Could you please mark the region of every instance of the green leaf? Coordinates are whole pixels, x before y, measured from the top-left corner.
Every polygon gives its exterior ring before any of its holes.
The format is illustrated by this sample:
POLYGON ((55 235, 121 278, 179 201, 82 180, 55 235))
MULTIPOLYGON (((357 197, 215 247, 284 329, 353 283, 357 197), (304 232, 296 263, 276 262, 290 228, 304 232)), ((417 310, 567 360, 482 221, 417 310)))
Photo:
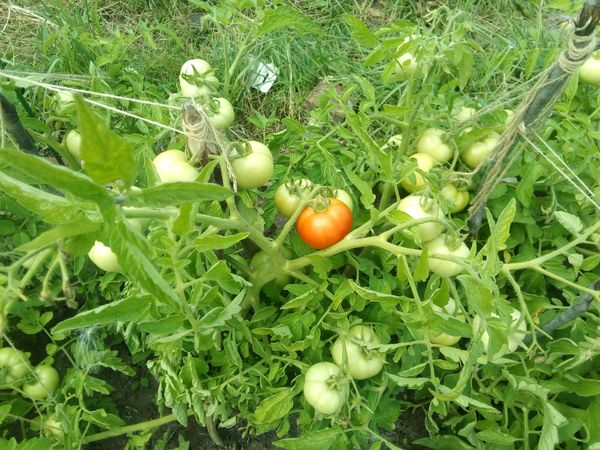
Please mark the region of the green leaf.
POLYGON ((154 297, 160 302, 170 304, 173 306, 179 305, 179 298, 175 292, 162 276, 156 267, 150 259, 152 253, 145 248, 143 251, 141 245, 146 242, 138 242, 142 239, 124 223, 118 223, 116 228, 110 234, 110 247, 117 256, 118 261, 124 272, 128 275, 143 289, 154 297))
POLYGON ((307 17, 303 15, 296 10, 286 6, 281 6, 274 9, 263 9, 262 14, 256 34, 259 36, 280 30, 288 28, 300 33, 321 33, 321 28, 307 17))
POLYGON ((348 447, 348 441, 343 431, 339 428, 328 428, 321 430, 307 433, 297 438, 284 439, 272 443, 278 447, 290 450, 346 450, 348 447))
POLYGON ((65 320, 53 327, 52 333, 62 333, 76 329, 102 326, 119 322, 139 322, 148 312, 153 303, 153 299, 148 296, 133 296, 124 299, 100 306, 91 310, 85 311, 80 313, 74 317, 65 320))
POLYGON ((515 216, 516 212, 516 202, 514 198, 511 199, 502 212, 499 217, 496 226, 495 234, 494 234, 496 242, 496 248, 498 251, 506 248, 506 243, 510 235, 510 228, 515 216))
POLYGON ((157 186, 143 189, 138 191, 129 191, 124 200, 124 204, 128 206, 171 206, 194 202, 207 201, 222 201, 234 194, 232 191, 222 186, 208 183, 184 182, 173 182, 161 184, 157 186))
POLYGON ((486 430, 475 433, 475 437, 482 441, 487 442, 494 444, 501 445, 511 445, 519 439, 512 436, 506 434, 499 431, 491 430, 486 430))
POLYGON ((458 437, 450 435, 440 435, 435 437, 427 438, 421 438, 414 441, 414 444, 422 445, 432 449, 439 450, 474 450, 477 448, 468 444, 458 437))
POLYGON ((21 206, 38 215, 45 221, 52 224, 58 224, 81 221, 85 218, 85 216, 78 204, 65 198, 54 195, 29 185, 0 172, 0 190, 4 193, 14 198, 21 206))
POLYGON ((12 404, 10 403, 6 403, 0 406, 0 424, 4 421, 10 412, 12 407, 12 404))
POLYGON ((56 244, 56 242, 66 238, 83 234, 92 233, 99 230, 102 224, 88 221, 75 221, 67 224, 60 225, 44 232, 31 241, 18 247, 16 251, 26 252, 43 248, 47 246, 56 244))
POLYGON ((368 130, 367 118, 360 116, 353 112, 347 112, 347 122, 358 139, 363 144, 368 155, 370 157, 375 161, 378 169, 382 171, 386 180, 392 180, 392 165, 390 155, 385 153, 371 136, 368 130))
POLYGON ((81 158, 85 165, 85 172, 99 184, 104 185, 120 180, 129 186, 135 181, 137 171, 132 152, 132 145, 112 131, 81 97, 77 95, 75 102, 77 107, 79 126, 79 131, 81 135, 81 158))
POLYGON ((259 423, 269 423, 280 419, 286 416, 291 410, 293 406, 293 397, 291 388, 285 388, 275 394, 262 400, 255 410, 255 420, 259 423))
POLYGON ((349 14, 344 14, 344 18, 350 29, 353 39, 360 45, 369 48, 373 48, 378 42, 378 36, 372 33, 369 29, 361 20, 356 17, 349 14))
POLYGON ((583 224, 580 218, 574 215, 564 211, 555 211, 554 215, 560 224, 568 231, 572 234, 576 236, 580 233, 583 228, 583 224))
POLYGON ((215 250, 222 250, 230 247, 247 238, 248 233, 240 233, 232 235, 226 236, 215 235, 204 238, 198 238, 194 240, 194 244, 199 252, 203 252, 215 250))
POLYGON ((18 151, 10 150, 2 150, 0 153, 0 160, 9 164, 10 166, 27 175, 28 179, 32 179, 38 183, 51 185, 62 191, 67 192, 75 197, 91 201, 99 205, 102 213, 108 220, 114 218, 114 203, 112 197, 104 187, 94 183, 91 179, 84 175, 73 171, 67 168, 53 164, 42 158, 26 154, 18 151))
POLYGON ((567 419, 553 406, 547 402, 543 402, 543 408, 544 412, 543 417, 543 423, 540 438, 538 443, 537 450, 554 450, 559 442, 558 433, 558 427, 566 423, 567 419))
POLYGON ((360 286, 355 282, 350 279, 348 281, 353 290, 361 297, 367 300, 371 301, 388 302, 392 302, 395 304, 399 303, 402 299, 402 297, 390 294, 387 294, 372 290, 364 288, 360 286))
POLYGON ((400 387, 406 387, 410 389, 415 389, 420 388, 432 381, 428 378, 421 377, 413 378, 403 377, 395 375, 388 373, 387 376, 395 383, 400 387))
POLYGON ((84 411, 82 417, 84 420, 95 424, 101 427, 109 430, 124 425, 124 421, 117 416, 113 414, 107 413, 104 409, 92 410, 94 411, 86 410, 84 411))

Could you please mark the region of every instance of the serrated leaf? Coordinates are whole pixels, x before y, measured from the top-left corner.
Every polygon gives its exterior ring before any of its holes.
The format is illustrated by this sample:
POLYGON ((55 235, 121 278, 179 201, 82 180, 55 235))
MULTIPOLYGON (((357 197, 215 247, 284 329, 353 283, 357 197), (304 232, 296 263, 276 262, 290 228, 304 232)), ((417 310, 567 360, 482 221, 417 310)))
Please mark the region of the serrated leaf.
POLYGON ((222 250, 230 247, 247 238, 249 233, 239 233, 234 235, 224 236, 216 235, 210 236, 203 238, 198 238, 194 240, 194 244, 196 248, 199 252, 203 252, 217 250, 222 250))
POLYGON ((498 219, 495 232, 496 250, 502 250, 506 248, 506 243, 510 235, 510 228, 515 216, 516 212, 516 202, 514 198, 512 198, 503 210, 498 219))
POLYGON ((274 9, 263 9, 261 19, 255 34, 259 36, 283 29, 291 29, 300 33, 317 33, 321 32, 321 28, 306 16, 303 15, 296 10, 286 6, 281 6, 274 9))
POLYGON ((79 130, 81 137, 81 158, 85 165, 85 172, 98 183, 102 185, 114 182, 116 180, 120 180, 129 186, 133 183, 136 177, 136 167, 132 152, 132 145, 112 131, 81 97, 77 96, 75 100, 78 114, 79 130))
POLYGON ((420 388, 432 381, 428 378, 421 377, 411 378, 407 377, 403 377, 388 373, 387 376, 396 384, 400 387, 406 387, 412 389, 420 388))
POLYGON ((92 233, 99 230, 103 226, 99 223, 87 221, 76 221, 57 226, 40 234, 33 240, 16 248, 17 251, 26 252, 43 248, 47 246, 56 244, 56 242, 66 238, 83 234, 92 233))
POLYGON ((369 29, 361 20, 356 17, 349 14, 344 14, 344 19, 348 25, 350 29, 351 34, 354 40, 360 45, 369 48, 374 48, 378 41, 378 36, 372 33, 369 29))
POLYGON ((485 430, 475 433, 475 437, 480 440, 486 442, 499 445, 511 445, 519 439, 499 431, 493 430, 485 430))
POLYGON ((368 289, 360 286, 355 282, 349 278, 348 282, 350 286, 360 297, 370 301, 381 301, 399 303, 403 298, 392 294, 387 294, 380 292, 368 289))
POLYGON ((280 419, 286 416, 291 410, 293 406, 293 397, 291 388, 285 388, 275 394, 262 400, 256 408, 255 413, 255 420, 259 423, 269 423, 280 419))
POLYGON ((560 224, 568 231, 572 234, 576 236, 580 233, 583 228, 583 224, 580 218, 576 216, 565 211, 555 211, 554 215, 560 224))
POLYGON ((537 448, 539 450, 554 450, 559 442, 558 431, 558 427, 566 423, 567 419, 553 406, 547 402, 543 402, 543 423, 540 437, 537 448))
POLYGON ((45 221, 51 224, 60 224, 81 221, 85 218, 84 214, 75 202, 69 200, 49 193, 29 185, 0 172, 0 188, 3 193, 13 198, 22 206, 28 210, 38 215, 45 221))
POLYGON ((429 274, 428 257, 428 250, 427 246, 424 246, 421 255, 418 260, 413 276, 415 281, 422 281, 426 280, 429 274))
POLYGON ((232 191, 222 186, 208 183, 184 182, 174 182, 170 183, 164 183, 157 186, 146 188, 139 191, 130 191, 126 196, 123 203, 128 206, 154 206, 158 207, 163 206, 171 206, 203 201, 222 201, 234 194, 232 191))
POLYGON ((113 219, 115 209, 113 199, 105 188, 95 183, 88 177, 84 175, 73 171, 65 167, 55 165, 42 158, 13 150, 2 150, 0 153, 0 160, 5 162, 19 171, 27 174, 28 179, 32 179, 38 183, 51 185, 62 191, 70 193, 73 197, 92 201, 97 204, 100 208, 103 215, 109 220, 113 219))
POLYGON ((83 411, 82 418, 86 421, 93 423, 103 428, 107 429, 111 429, 122 426, 125 422, 117 416, 113 414, 107 412, 103 409, 99 409, 97 410, 87 410, 83 411))
POLYGON ((52 328, 52 333, 61 333, 77 329, 108 325, 120 322, 138 322, 146 315, 153 303, 152 297, 147 296, 132 296, 109 304, 100 306, 91 310, 85 311, 78 314, 74 317, 64 320, 52 328))
POLYGON ((343 450, 347 449, 348 442, 344 432, 339 428, 327 428, 322 430, 311 432, 303 435, 297 438, 290 438, 276 441, 272 443, 278 447, 290 450, 343 450))

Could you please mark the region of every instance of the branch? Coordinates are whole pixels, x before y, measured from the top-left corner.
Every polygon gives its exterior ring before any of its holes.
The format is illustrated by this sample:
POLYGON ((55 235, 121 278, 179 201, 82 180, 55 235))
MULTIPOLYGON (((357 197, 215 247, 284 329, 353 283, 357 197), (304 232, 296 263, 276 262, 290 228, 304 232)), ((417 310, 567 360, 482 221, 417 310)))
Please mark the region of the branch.
MULTIPOLYGON (((553 332, 564 325, 576 319, 588 311, 594 298, 590 293, 583 293, 578 298, 570 307, 542 326, 540 330, 535 335, 536 339, 540 339, 547 335, 552 335, 553 332)), ((530 345, 534 337, 533 334, 529 334, 524 340, 525 345, 530 345)), ((590 289, 598 291, 600 288, 600 279, 590 286, 590 289)))
POLYGON ((5 96, 0 93, 0 111, 3 120, 6 125, 7 132, 10 134, 18 145, 20 149, 28 153, 37 155, 39 153, 33 140, 21 123, 16 109, 8 100, 5 96))

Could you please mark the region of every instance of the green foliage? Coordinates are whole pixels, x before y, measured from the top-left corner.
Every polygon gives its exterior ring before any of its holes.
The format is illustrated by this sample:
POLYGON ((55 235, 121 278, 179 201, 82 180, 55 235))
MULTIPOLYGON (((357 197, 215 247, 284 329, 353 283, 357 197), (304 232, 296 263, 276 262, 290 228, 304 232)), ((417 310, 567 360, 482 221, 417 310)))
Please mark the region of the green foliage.
MULTIPOLYGON (((471 242, 469 257, 445 260, 460 265, 463 273, 447 280, 428 272, 429 253, 414 236, 415 219, 396 210, 405 194, 399 181, 413 174, 417 166, 408 160, 423 129, 439 126, 455 157, 425 173, 429 201, 441 203, 440 188, 450 181, 475 191, 484 180, 462 163, 458 154, 470 145, 504 129, 507 112, 531 89, 533 77, 557 55, 561 36, 530 18, 574 9, 573 2, 550 2, 545 9, 499 1, 484 10, 478 2, 460 1, 434 7, 365 5, 324 1, 312 2, 171 2, 186 25, 174 32, 160 2, 130 2, 123 16, 94 2, 74 2, 72 13, 63 3, 42 8, 52 21, 40 30, 40 69, 50 83, 62 71, 61 84, 112 96, 91 104, 78 97, 64 104, 34 77, 0 72, 2 92, 15 104, 35 140, 51 148, 38 156, 23 154, 3 134, 0 156, 0 258, 0 330, 4 346, 22 350, 29 373, 40 364, 54 365, 61 373, 59 390, 36 404, 20 392, 23 380, 10 381, 0 372, 3 448, 77 448, 122 434, 130 435, 126 448, 172 447, 167 434, 152 439, 153 430, 174 420, 185 427, 194 419, 218 442, 221 428, 248 436, 267 435, 274 446, 289 449, 399 448, 414 443, 430 448, 595 448, 600 440, 598 295, 588 288, 600 276, 598 208, 598 101, 591 87, 573 81, 531 144, 521 146, 486 206, 485 224, 471 242), (274 176, 264 188, 233 191, 224 149, 190 159, 197 166, 209 159, 195 182, 158 183, 151 159, 163 149, 186 149, 179 108, 186 100, 173 93, 180 63, 192 56, 209 59, 221 82, 218 94, 231 98, 242 121, 221 137, 225 142, 250 138, 266 142, 274 156, 274 176), (349 380, 348 401, 335 416, 322 417, 303 398, 304 373, 312 364, 331 360, 330 345, 357 323, 372 327, 383 343, 363 346, 365 353, 385 356, 384 371, 367 380, 349 380), (293 215, 288 224, 279 217, 272 201, 277 187, 288 178, 308 178, 316 185, 307 202, 327 188, 346 189, 355 201, 353 232, 338 244, 315 252, 296 235, 293 215), (592 308, 544 338, 531 334, 570 307, 582 292, 595 296, 592 308), (142 390, 141 372, 151 378, 152 414, 158 409, 163 416, 129 417, 124 397, 142 390), (250 90, 248 78, 256 61, 272 62, 280 72, 268 95, 250 90), (104 273, 85 256, 97 240, 110 248, 121 271, 104 273), (75 126, 82 134, 81 161, 64 158, 63 136, 75 126), (408 51, 415 57, 419 70, 407 77, 396 70, 397 59, 408 51), (478 114, 462 123, 453 117, 460 104, 475 108, 478 114), (423 418, 413 434, 403 428, 403 417, 419 413, 423 418), (321 95, 305 106, 311 90, 323 79, 321 95), (442 334, 461 339, 451 346, 435 343, 442 334), (259 249, 268 256, 256 267, 249 262, 259 249), (458 312, 438 311, 455 299, 458 312), (402 144, 392 146, 387 139, 402 133, 402 144), (143 18, 130 27, 126 14, 143 18), (105 31, 110 12, 116 28, 105 31), (48 428, 49 417, 61 425, 48 428)), ((465 236, 468 212, 458 212, 442 220, 449 245, 465 236)))

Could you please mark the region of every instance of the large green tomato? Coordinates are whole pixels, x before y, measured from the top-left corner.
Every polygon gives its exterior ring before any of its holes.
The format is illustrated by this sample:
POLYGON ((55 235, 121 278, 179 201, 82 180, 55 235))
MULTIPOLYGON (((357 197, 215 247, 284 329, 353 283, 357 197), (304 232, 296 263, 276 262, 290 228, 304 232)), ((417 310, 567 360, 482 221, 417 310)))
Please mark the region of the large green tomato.
POLYGON ((153 161, 153 165, 162 183, 163 182, 191 182, 195 181, 199 174, 198 170, 188 163, 185 153, 178 150, 167 150, 157 155, 153 161))
POLYGON ((435 238, 441 234, 444 226, 440 221, 444 219, 444 215, 440 207, 434 202, 427 203, 425 199, 419 195, 410 195, 399 201, 398 210, 405 213, 413 219, 430 219, 432 220, 415 226, 422 242, 426 242, 435 238))
POLYGON ((418 153, 426 154, 432 157, 435 161, 443 163, 449 161, 452 157, 454 152, 449 146, 442 141, 442 137, 444 133, 443 130, 436 128, 428 128, 421 134, 417 141, 416 148, 418 153))
POLYGON ((0 349, 0 384, 9 384, 19 382, 29 371, 27 357, 21 352, 11 347, 5 347, 0 349))
POLYGON ((331 415, 337 413, 347 401, 348 391, 347 380, 338 366, 329 362, 321 362, 313 365, 306 372, 305 377, 303 391, 305 397, 309 404, 318 412, 325 415, 331 415))
POLYGON ((248 154, 237 158, 232 161, 232 167, 239 187, 246 189, 258 188, 268 182, 273 173, 273 160, 271 152, 267 146, 257 141, 249 141, 245 144, 248 146, 248 154))
POLYGON ((499 141, 499 135, 496 133, 492 133, 489 137, 481 141, 473 143, 473 144, 460 154, 460 157, 469 168, 474 169, 482 163, 492 151, 499 141))
POLYGON ((579 78, 583 81, 590 84, 600 84, 600 60, 593 57, 587 59, 579 69, 579 78))
POLYGON ((96 241, 88 253, 89 257, 94 264, 101 269, 107 272, 122 272, 122 269, 118 262, 116 254, 112 252, 111 248, 105 245, 101 241, 96 241))
POLYGON ((190 97, 207 96, 214 92, 218 86, 219 82, 212 69, 209 63, 201 59, 193 59, 185 62, 182 66, 180 70, 179 80, 181 91, 184 96, 190 97))
POLYGON ((348 336, 339 336, 330 349, 334 360, 337 365, 345 369, 352 378, 359 380, 367 379, 376 375, 381 371, 385 363, 385 356, 375 350, 369 350, 365 348, 365 344, 381 344, 380 338, 373 331, 370 327, 363 325, 356 325, 349 330, 348 336))
POLYGON ((204 108, 213 126, 218 129, 225 129, 230 127, 234 121, 234 111, 232 105, 226 98, 219 97, 211 100, 204 108))
POLYGON ((394 70, 398 77, 403 80, 411 77, 415 75, 419 72, 419 66, 417 61, 413 54, 409 52, 405 52, 396 59, 394 70))
POLYGON ((458 190, 454 184, 448 183, 442 188, 440 192, 447 206, 450 213, 456 213, 461 211, 465 209, 468 204, 469 200, 469 195, 468 191, 458 190))
POLYGON ((275 193, 274 199, 278 211, 283 217, 290 218, 296 210, 301 201, 301 195, 309 192, 313 184, 307 179, 301 179, 296 181, 291 180, 284 183, 279 186, 275 193))
MULTIPOLYGON (((272 273, 280 268, 273 267, 273 260, 267 253, 261 250, 252 257, 250 264, 250 269, 254 272, 267 272, 272 273)), ((287 273, 282 273, 273 280, 267 283, 263 286, 262 291, 268 296, 272 298, 279 294, 284 287, 291 282, 291 278, 287 273)), ((282 249, 282 252, 286 257, 291 256, 291 252, 287 249, 282 249)))
MULTIPOLYGON (((401 183, 405 190, 411 193, 422 190, 427 186, 427 182, 423 176, 415 171, 404 178, 401 183)), ((428 154, 424 153, 415 153, 409 157, 416 160, 418 169, 423 172, 427 172, 432 169, 436 162, 434 158, 428 154)))
MULTIPOLYGON (((447 303, 442 307, 432 303, 432 308, 435 313, 441 314, 445 314, 449 316, 453 316, 463 322, 466 320, 464 316, 459 310, 457 313, 457 306, 456 302, 453 298, 449 298, 447 303)), ((459 336, 453 336, 446 333, 442 333, 435 336, 430 335, 429 339, 431 343, 444 346, 450 346, 455 344, 462 338, 459 336)))
POLYGON ((35 381, 31 383, 23 385, 22 390, 28 397, 34 400, 41 400, 47 398, 55 390, 58 385, 59 379, 59 374, 52 366, 46 365, 40 365, 34 369, 35 373, 35 381))
POLYGON ((464 267, 452 261, 433 258, 435 255, 446 256, 450 256, 458 258, 467 258, 469 254, 469 249, 462 241, 456 248, 451 248, 447 245, 444 234, 426 243, 429 255, 428 264, 430 271, 442 277, 452 277, 457 275, 464 271, 464 267))

